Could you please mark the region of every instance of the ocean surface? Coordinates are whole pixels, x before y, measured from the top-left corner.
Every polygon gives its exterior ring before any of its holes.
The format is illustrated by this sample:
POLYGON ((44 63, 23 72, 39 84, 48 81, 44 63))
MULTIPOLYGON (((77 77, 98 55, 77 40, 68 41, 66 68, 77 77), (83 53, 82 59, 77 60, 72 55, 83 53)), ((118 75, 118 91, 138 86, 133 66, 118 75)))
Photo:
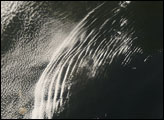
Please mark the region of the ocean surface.
POLYGON ((1 1, 1 119, 34 119, 38 118, 43 119, 76 118, 87 119, 98 119, 102 118, 107 119, 163 119, 163 2, 148 1, 139 1, 137 2, 125 1, 50 1, 1 1))

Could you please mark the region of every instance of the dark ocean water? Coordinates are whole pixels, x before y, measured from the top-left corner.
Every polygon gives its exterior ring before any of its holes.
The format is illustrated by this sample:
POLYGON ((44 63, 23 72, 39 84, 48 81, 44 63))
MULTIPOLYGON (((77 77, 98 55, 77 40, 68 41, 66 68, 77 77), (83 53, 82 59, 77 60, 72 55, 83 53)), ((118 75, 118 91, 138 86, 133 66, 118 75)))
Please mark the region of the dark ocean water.
POLYGON ((19 1, 9 2, 1 2, 1 95, 1 118, 8 118, 13 119, 24 118, 51 118, 55 119, 64 118, 85 118, 126 119, 159 119, 163 118, 163 2, 156 1, 148 2, 119 2, 81 1, 77 2, 73 1, 58 1, 32 2, 28 1, 24 2, 19 1))

